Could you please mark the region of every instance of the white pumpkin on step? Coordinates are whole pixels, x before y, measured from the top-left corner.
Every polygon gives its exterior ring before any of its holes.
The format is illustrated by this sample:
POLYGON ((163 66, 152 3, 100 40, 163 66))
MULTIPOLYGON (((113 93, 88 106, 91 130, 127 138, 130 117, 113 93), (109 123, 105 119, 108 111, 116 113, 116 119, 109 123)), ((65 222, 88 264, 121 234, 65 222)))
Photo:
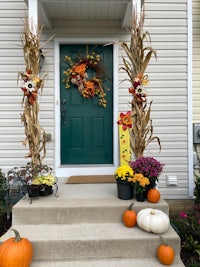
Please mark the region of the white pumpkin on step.
POLYGON ((137 223, 140 228, 148 232, 151 232, 160 234, 165 232, 168 230, 170 223, 170 221, 168 215, 162 211, 157 209, 147 208, 140 210, 137 215, 137 223))

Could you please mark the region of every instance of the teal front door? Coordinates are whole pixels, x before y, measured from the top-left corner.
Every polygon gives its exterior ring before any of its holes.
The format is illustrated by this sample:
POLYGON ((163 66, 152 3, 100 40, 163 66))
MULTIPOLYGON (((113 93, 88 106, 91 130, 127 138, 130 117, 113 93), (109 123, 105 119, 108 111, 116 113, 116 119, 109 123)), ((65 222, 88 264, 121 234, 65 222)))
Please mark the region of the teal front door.
MULTIPOLYGON (((112 84, 113 78, 113 46, 103 46, 99 45, 94 47, 94 45, 60 45, 60 59, 61 63, 60 68, 60 109, 61 127, 60 131, 61 149, 61 165, 84 164, 113 164, 113 88, 112 84), (63 83, 64 76, 63 71, 67 69, 67 66, 65 60, 65 55, 70 56, 74 61, 79 53, 85 57, 87 51, 91 52, 94 48, 95 53, 99 54, 108 75, 109 81, 104 81, 103 88, 110 88, 106 93, 106 98, 107 104, 106 108, 98 105, 99 98, 96 97, 88 99, 83 97, 79 92, 77 86, 71 83, 69 89, 65 89, 65 83, 63 83)), ((95 75, 93 70, 88 69, 87 71, 89 75, 95 75)))

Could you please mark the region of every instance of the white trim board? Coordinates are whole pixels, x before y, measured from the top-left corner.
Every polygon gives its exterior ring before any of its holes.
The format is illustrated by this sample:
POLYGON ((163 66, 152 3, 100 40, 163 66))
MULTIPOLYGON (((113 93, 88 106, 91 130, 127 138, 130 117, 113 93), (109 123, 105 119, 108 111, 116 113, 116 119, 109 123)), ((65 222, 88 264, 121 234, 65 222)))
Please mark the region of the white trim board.
POLYGON ((193 31, 192 22, 192 1, 188 1, 188 7, 187 5, 188 11, 188 84, 188 133, 188 166, 189 186, 189 197, 192 198, 194 197, 194 186, 193 157, 193 132, 192 121, 193 123, 192 116, 192 54, 193 56, 192 49, 192 29, 193 31))
POLYGON ((56 38, 54 43, 55 53, 55 73, 54 71, 55 79, 55 175, 58 177, 68 177, 72 175, 100 175, 113 174, 115 170, 118 165, 119 160, 118 140, 118 128, 117 124, 118 112, 118 42, 116 39, 98 38, 85 38, 84 40, 80 38, 56 38), (61 165, 60 150, 60 88, 60 44, 72 44, 76 44, 94 44, 109 44, 109 43, 113 45, 113 107, 113 158, 114 160, 113 164, 105 165, 61 165))

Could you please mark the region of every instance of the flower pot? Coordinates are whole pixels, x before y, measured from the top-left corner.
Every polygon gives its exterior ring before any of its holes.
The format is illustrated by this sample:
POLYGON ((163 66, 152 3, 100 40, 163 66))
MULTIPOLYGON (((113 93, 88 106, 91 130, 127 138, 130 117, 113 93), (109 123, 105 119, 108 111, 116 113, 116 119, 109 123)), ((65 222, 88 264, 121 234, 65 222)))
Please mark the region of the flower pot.
POLYGON ((129 183, 123 183, 117 182, 117 186, 118 198, 120 199, 127 200, 132 199, 134 195, 134 191, 132 190, 134 189, 133 185, 132 185, 129 183))
POLYGON ((44 185, 40 185, 39 195, 41 196, 45 196, 50 195, 53 193, 53 189, 52 186, 50 186, 43 184, 44 185))
POLYGON ((136 200, 140 202, 144 202, 146 198, 145 194, 146 196, 145 191, 140 191, 142 192, 136 192, 136 200))
POLYGON ((27 189, 29 197, 32 197, 30 198, 34 197, 38 197, 39 195, 40 190, 40 186, 38 185, 28 185, 27 189))

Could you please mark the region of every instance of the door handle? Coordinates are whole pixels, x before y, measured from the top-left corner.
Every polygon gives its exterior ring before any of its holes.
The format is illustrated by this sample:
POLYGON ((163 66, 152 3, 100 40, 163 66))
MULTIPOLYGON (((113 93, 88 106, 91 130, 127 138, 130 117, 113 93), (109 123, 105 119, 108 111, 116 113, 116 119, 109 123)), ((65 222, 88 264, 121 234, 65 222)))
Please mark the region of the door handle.
POLYGON ((61 112, 62 124, 65 125, 66 125, 66 110, 64 109, 62 109, 61 112))
POLYGON ((61 102, 62 105, 65 105, 67 101, 65 100, 67 99, 62 99, 61 102))

